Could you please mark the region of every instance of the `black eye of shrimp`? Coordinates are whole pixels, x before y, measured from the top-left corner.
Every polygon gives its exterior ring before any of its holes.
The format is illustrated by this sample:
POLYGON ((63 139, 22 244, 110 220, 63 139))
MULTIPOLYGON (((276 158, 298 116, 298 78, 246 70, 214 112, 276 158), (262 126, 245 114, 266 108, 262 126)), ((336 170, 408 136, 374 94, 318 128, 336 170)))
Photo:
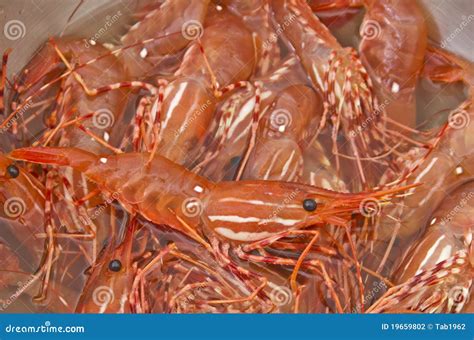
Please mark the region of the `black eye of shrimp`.
POLYGON ((315 200, 313 199, 305 199, 303 202, 303 208, 307 211, 311 212, 316 210, 317 206, 317 204, 315 200))
POLYGON ((121 264, 120 260, 115 259, 111 261, 110 260, 109 267, 108 265, 109 270, 113 272, 117 272, 121 270, 122 266, 122 262, 121 264))
POLYGON ((15 178, 19 176, 20 172, 18 167, 14 164, 10 164, 7 168, 7 172, 8 174, 11 178, 15 178))

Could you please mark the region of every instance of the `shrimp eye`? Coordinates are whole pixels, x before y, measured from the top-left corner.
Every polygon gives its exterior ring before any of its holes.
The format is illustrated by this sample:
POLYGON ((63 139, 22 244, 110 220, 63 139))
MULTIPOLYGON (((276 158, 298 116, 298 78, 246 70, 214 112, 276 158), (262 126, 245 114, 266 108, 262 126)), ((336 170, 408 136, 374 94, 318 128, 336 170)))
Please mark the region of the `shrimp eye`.
POLYGON ((12 164, 11 164, 7 167, 7 171, 8 175, 12 178, 15 178, 19 176, 20 172, 18 167, 16 165, 12 164))
POLYGON ((317 206, 317 204, 315 200, 313 199, 305 199, 303 202, 303 208, 307 211, 311 212, 316 210, 317 206))
POLYGON ((122 267, 122 262, 121 264, 120 260, 115 259, 111 261, 110 262, 108 267, 110 271, 114 272, 118 272, 120 271, 122 267))

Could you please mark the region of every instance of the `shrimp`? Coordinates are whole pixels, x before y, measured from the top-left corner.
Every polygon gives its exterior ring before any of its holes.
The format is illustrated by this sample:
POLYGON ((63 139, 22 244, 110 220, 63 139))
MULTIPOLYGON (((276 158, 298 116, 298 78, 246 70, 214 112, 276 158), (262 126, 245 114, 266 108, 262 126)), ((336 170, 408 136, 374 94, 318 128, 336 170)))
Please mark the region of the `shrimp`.
POLYGON ((410 127, 415 127, 416 121, 416 105, 415 90, 418 78, 421 73, 424 63, 424 57, 427 46, 427 28, 422 10, 416 1, 406 0, 400 1, 386 0, 388 1, 369 0, 365 3, 367 10, 361 27, 362 39, 359 48, 361 59, 369 74, 374 82, 374 89, 380 101, 387 104, 384 108, 389 118, 410 127))
POLYGON ((472 102, 474 91, 474 76, 472 64, 447 52, 430 47, 424 71, 426 75, 435 81, 462 81, 467 86, 468 96, 467 100, 449 114, 448 123, 443 125, 440 130, 440 137, 434 148, 423 160, 420 164, 416 162, 426 150, 416 147, 409 152, 414 161, 406 160, 399 165, 400 168, 413 168, 407 172, 411 173, 407 183, 424 183, 419 187, 413 190, 410 195, 404 198, 400 205, 389 207, 390 211, 385 211, 379 225, 379 239, 383 241, 379 248, 382 248, 381 259, 378 266, 378 270, 385 270, 387 275, 390 269, 398 267, 410 241, 420 238, 425 232, 435 208, 439 206, 446 198, 446 193, 473 179, 474 169, 474 141, 472 137, 474 132, 474 113, 472 102))
MULTIPOLYGON (((252 268, 235 270, 240 264, 229 256, 227 265, 222 265, 219 259, 214 257, 210 244, 204 240, 196 242, 183 234, 165 227, 161 228, 147 221, 145 224, 152 235, 151 240, 161 248, 160 244, 175 244, 177 249, 171 249, 169 254, 174 256, 162 262, 159 270, 155 273, 149 272, 145 283, 152 288, 147 290, 147 294, 151 295, 150 304, 151 313, 176 312, 180 313, 199 312, 267 312, 272 310, 276 307, 270 300, 266 291, 273 283, 282 281, 278 274, 268 273, 264 276, 256 273, 252 268)), ((156 245, 152 244, 146 247, 155 249, 156 245)))
POLYGON ((322 10, 365 7, 366 11, 360 30, 362 39, 359 45, 360 58, 374 83, 374 91, 381 103, 385 103, 384 110, 389 118, 401 124, 411 127, 415 127, 416 121, 416 112, 415 89, 417 81, 423 67, 424 56, 427 46, 427 28, 422 10, 417 1, 405 0, 400 1, 388 0, 341 0, 328 2, 319 0, 311 3, 313 10, 322 10))
POLYGON ((52 213, 52 194, 49 185, 45 187, 27 172, 21 169, 9 159, 0 154, 1 183, 0 190, 0 201, 2 205, 0 216, 10 222, 3 229, 2 237, 8 237, 10 242, 19 250, 23 251, 25 260, 29 268, 33 272, 32 281, 37 281, 40 277, 44 277, 41 290, 35 300, 40 301, 44 300, 50 278, 53 261, 57 248, 53 234, 54 224, 52 213), (46 241, 38 237, 41 231, 46 234, 46 241))
POLYGON ((269 0, 254 0, 245 2, 232 0, 220 0, 219 3, 223 5, 233 13, 241 17, 243 22, 246 26, 253 34, 255 38, 256 49, 259 55, 256 67, 254 73, 255 76, 260 77, 265 76, 275 68, 281 60, 280 56, 281 50, 278 44, 278 35, 272 21, 269 0))
POLYGON ((126 34, 121 39, 121 43, 125 46, 135 46, 122 52, 120 56, 131 78, 134 79, 152 75, 157 73, 160 69, 161 64, 166 64, 166 59, 176 54, 187 47, 192 41, 202 35, 204 26, 203 24, 209 4, 210 0, 166 0, 157 8, 147 13, 141 20, 134 24, 126 34), (143 45, 138 43, 144 40, 149 39, 156 36, 157 32, 165 36, 163 39, 153 41, 143 45))
POLYGON ((337 170, 340 170, 338 145, 337 140, 340 131, 350 147, 351 156, 355 159, 362 187, 369 187, 364 169, 370 168, 370 164, 362 164, 362 158, 370 160, 373 156, 382 154, 386 148, 383 136, 382 117, 377 101, 372 95, 372 85, 369 77, 357 56, 355 51, 349 48, 343 48, 313 13, 311 9, 305 1, 299 0, 273 0, 272 5, 276 19, 282 28, 284 35, 294 48, 311 80, 314 87, 324 98, 325 111, 316 135, 324 129, 328 117, 331 119, 333 127, 332 135, 333 143, 333 152, 336 157, 337 170))
POLYGON ((399 188, 383 191, 354 194, 339 193, 302 184, 271 181, 250 181, 213 183, 158 155, 149 161, 149 153, 133 153, 98 156, 79 149, 30 147, 14 150, 9 156, 15 159, 38 163, 72 167, 97 184, 102 191, 116 194, 117 199, 127 211, 140 213, 144 218, 157 224, 165 224, 188 234, 200 231, 229 242, 243 243, 254 242, 292 230, 304 228, 313 225, 323 225, 327 223, 345 227, 350 223, 353 213, 360 213, 360 206, 364 200, 370 197, 383 201, 408 188, 399 188), (186 226, 200 226, 199 230, 183 227, 182 220, 186 226))
MULTIPOLYGON (((420 170, 418 176, 420 180, 433 179, 428 181, 432 186, 415 195, 424 199, 414 214, 409 214, 408 219, 402 221, 404 227, 411 220, 429 225, 425 228, 417 228, 425 232, 407 253, 397 270, 393 275, 402 288, 415 277, 426 276, 425 272, 434 266, 440 267, 440 263, 450 262, 456 256, 466 260, 457 260, 464 268, 456 270, 443 265, 449 274, 435 281, 435 287, 428 283, 428 287, 417 290, 414 298, 404 302, 407 309, 434 312, 461 312, 469 297, 472 286, 474 257, 472 244, 473 224, 472 218, 473 202, 474 160, 472 152, 474 146, 472 138, 474 113, 472 107, 472 102, 474 91, 474 76, 472 64, 445 51, 430 46, 424 73, 434 81, 463 81, 468 88, 468 99, 449 115, 449 121, 446 134, 429 160, 429 168, 420 170), (425 304, 419 301, 425 296, 430 296, 425 304)), ((413 231, 409 236, 421 234, 413 231)))
MULTIPOLYGON (((209 143, 209 151, 205 153, 199 163, 195 166, 194 171, 214 181, 229 180, 237 177, 237 172, 243 170, 246 165, 243 160, 251 135, 253 113, 257 104, 254 91, 250 89, 241 89, 223 101, 218 110, 223 112, 214 121, 210 128, 211 131, 215 131, 213 139, 209 143)), ((294 54, 290 54, 268 76, 254 78, 255 82, 259 82, 261 86, 260 106, 264 112, 275 99, 278 93, 291 85, 308 84, 304 71, 294 54)))
POLYGON ((243 27, 238 19, 229 13, 222 11, 214 15, 204 30, 203 37, 192 44, 186 52, 179 68, 175 74, 176 79, 165 88, 163 103, 161 109, 162 115, 159 138, 158 153, 177 163, 187 164, 196 157, 199 150, 203 145, 212 120, 217 100, 225 93, 237 87, 245 87, 251 85, 246 81, 252 73, 254 66, 254 48, 251 34, 243 27))
MULTIPOLYGON (((105 47, 98 45, 87 45, 81 40, 70 38, 62 38, 56 41, 50 39, 37 53, 23 70, 14 97, 23 101, 22 117, 25 123, 41 111, 33 103, 41 99, 45 100, 52 96, 54 100, 45 111, 50 111, 48 116, 43 117, 48 128, 32 145, 46 145, 75 146, 99 153, 111 152, 78 128, 78 123, 83 129, 102 136, 114 144, 116 139, 113 129, 120 130, 126 106, 126 101, 123 97, 127 92, 109 91, 90 98, 82 89, 80 84, 71 73, 63 72, 72 64, 84 64, 91 60, 96 60, 77 71, 77 75, 86 80, 93 86, 99 86, 126 79, 124 68, 114 55, 110 55, 105 47), (65 75, 60 84, 54 80, 65 75), (38 95, 38 88, 45 89, 44 93, 38 95), (96 77, 106 70, 104 77, 96 77)), ((72 205, 71 196, 86 197, 96 189, 81 176, 71 172, 57 171, 57 177, 62 185, 62 195, 67 198, 57 203, 64 206, 59 210, 63 224, 78 231, 83 224, 79 221, 80 216, 76 210, 85 210, 72 205), (70 187, 74 187, 75 193, 71 193, 70 187)), ((28 132, 28 136, 38 132, 33 130, 28 132)))
MULTIPOLYGON (((112 132, 113 128, 121 129, 120 125, 124 114, 126 103, 124 97, 128 92, 111 91, 99 94, 91 98, 81 89, 81 84, 77 82, 73 75, 68 75, 62 82, 60 88, 51 87, 56 98, 51 115, 45 119, 52 130, 40 141, 45 145, 49 143, 60 128, 61 134, 56 145, 81 147, 99 153, 109 152, 102 145, 96 142, 74 125, 61 128, 69 121, 77 117, 84 127, 96 134, 114 136, 112 132), (71 116, 72 111, 76 113, 71 116)), ((99 57, 106 55, 88 66, 76 71, 79 76, 87 81, 90 86, 97 87, 112 83, 124 81, 127 77, 123 67, 114 55, 107 55, 108 50, 104 47, 99 45, 85 46, 84 41, 68 38, 62 38, 56 41, 50 39, 40 50, 24 69, 20 84, 21 88, 17 95, 20 99, 26 97, 39 86, 44 84, 62 74, 66 68, 66 63, 73 64, 80 64, 99 57), (102 74, 101 78, 96 76, 102 74)))
POLYGON ((90 275, 84 287, 80 298, 76 308, 76 312, 81 313, 105 313, 109 312, 128 313, 132 310, 129 303, 129 296, 134 276, 137 270, 136 265, 133 260, 132 247, 137 225, 133 220, 125 231, 124 239, 116 249, 113 237, 110 243, 104 250, 103 254, 93 266, 90 271, 90 275))
POLYGON ((404 257, 403 261, 393 275, 394 282, 401 284, 425 270, 454 256, 462 251, 469 255, 467 262, 467 273, 464 271, 458 274, 446 277, 445 281, 438 284, 435 292, 431 291, 426 292, 433 300, 435 295, 439 306, 433 303, 430 307, 439 312, 460 312, 467 301, 471 290, 474 273, 473 267, 474 261, 472 242, 474 227, 474 180, 461 185, 448 194, 446 198, 431 217, 431 222, 423 236, 404 257))
POLYGON ((431 313, 459 313, 465 304, 472 285, 472 279, 474 276, 474 271, 467 254, 465 250, 457 252, 452 256, 429 267, 403 283, 391 288, 366 311, 372 313, 388 313, 412 311, 431 313))
POLYGON ((312 130, 311 127, 317 126, 323 110, 322 100, 311 88, 301 85, 295 85, 287 88, 279 93, 277 99, 260 120, 256 145, 248 161, 249 165, 244 172, 243 179, 284 180, 290 182, 294 182, 302 176, 303 166, 303 147, 304 141, 312 130))
MULTIPOLYGON (((230 273, 217 269, 213 269, 203 260, 208 258, 204 257, 198 260, 182 252, 174 241, 180 242, 180 246, 187 247, 188 239, 184 243, 182 237, 165 236, 168 240, 168 245, 163 247, 159 244, 152 244, 153 250, 140 255, 135 252, 133 246, 137 240, 137 222, 134 218, 128 225, 123 241, 118 247, 114 246, 113 241, 103 250, 103 254, 90 270, 90 275, 77 306, 76 312, 85 313, 95 312, 104 313, 126 313, 135 312, 140 313, 158 310, 162 312, 177 309, 181 312, 189 312, 192 308, 187 293, 191 294, 193 288, 197 288, 194 299, 204 299, 195 301, 197 308, 214 308, 218 305, 228 306, 233 303, 246 302, 247 298, 229 298, 228 294, 236 294, 238 278, 228 277, 230 273), (161 296, 157 296, 149 289, 154 283, 157 275, 163 284, 158 286, 158 290, 162 292, 161 296), (225 295, 222 299, 211 299, 212 291, 225 295), (182 306, 182 299, 188 302, 182 306), (161 249, 156 253, 155 248, 161 249), (174 259, 178 260, 177 264, 174 259)), ((206 248, 194 243, 195 247, 191 253, 195 255, 203 250, 203 257, 207 253, 206 248)), ((154 224, 153 229, 158 229, 154 224)))

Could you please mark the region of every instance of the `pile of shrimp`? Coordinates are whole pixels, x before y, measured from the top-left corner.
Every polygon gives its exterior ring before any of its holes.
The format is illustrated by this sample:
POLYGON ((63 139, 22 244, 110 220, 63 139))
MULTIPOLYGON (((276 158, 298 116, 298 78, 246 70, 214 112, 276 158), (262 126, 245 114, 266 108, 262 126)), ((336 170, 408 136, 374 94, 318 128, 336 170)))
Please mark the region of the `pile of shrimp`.
POLYGON ((1 131, 0 176, 0 311, 5 312, 155 313, 455 313, 473 311, 474 141, 474 65, 429 41, 422 9, 412 0, 307 1, 299 0, 163 0, 136 9, 134 23, 118 41, 98 41, 78 35, 49 37, 22 70, 8 77, 8 49, 3 56, 0 89, 1 131), (421 80, 435 84, 462 84, 465 100, 445 113, 431 113, 438 119, 427 128, 417 125, 416 86, 421 80), (356 46, 343 46, 332 31, 346 22, 365 9, 356 46))

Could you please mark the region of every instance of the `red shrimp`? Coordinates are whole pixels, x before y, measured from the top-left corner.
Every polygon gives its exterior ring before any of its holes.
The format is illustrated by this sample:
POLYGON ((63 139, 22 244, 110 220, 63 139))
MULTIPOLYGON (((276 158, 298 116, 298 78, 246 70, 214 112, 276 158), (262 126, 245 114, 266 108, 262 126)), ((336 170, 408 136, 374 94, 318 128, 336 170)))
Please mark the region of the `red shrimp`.
POLYGON ((340 132, 349 146, 350 156, 355 160, 362 186, 367 187, 368 176, 364 173, 371 170, 371 163, 365 163, 366 159, 370 162, 373 157, 384 153, 387 147, 384 143, 382 120, 378 105, 372 94, 372 88, 370 78, 353 50, 348 48, 343 48, 313 13, 311 9, 305 1, 299 0, 273 0, 272 5, 276 19, 282 28, 283 34, 293 46, 313 84, 323 97, 325 102, 325 111, 317 132, 321 132, 325 126, 327 118, 331 118, 332 126, 333 152, 336 157, 336 164, 339 172, 340 167, 339 163, 338 138, 340 132))
MULTIPOLYGON (((67 67, 66 62, 72 65, 83 64, 90 60, 103 56, 105 56, 75 72, 90 86, 95 88, 125 80, 127 76, 122 65, 114 55, 106 55, 109 51, 101 45, 86 45, 83 40, 76 40, 68 38, 62 38, 58 41, 50 40, 45 45, 30 62, 25 69, 22 84, 30 90, 21 92, 21 98, 27 96, 39 86, 59 76, 67 67)), ((52 127, 56 128, 74 118, 83 118, 82 125, 94 133, 108 140, 109 136, 113 136, 112 128, 119 129, 123 116, 127 102, 126 97, 127 91, 109 91, 90 98, 83 90, 80 84, 72 74, 64 79, 58 96, 55 109, 48 119, 52 127), (75 113, 73 117, 68 117, 74 108, 75 113), (87 115, 92 116, 87 119, 87 115)), ((93 152, 102 153, 109 151, 74 125, 61 129, 60 139, 57 143, 63 146, 73 146, 87 149, 93 152)), ((51 140, 53 136, 48 135, 46 141, 51 140)))
POLYGON ((30 147, 14 150, 9 156, 15 159, 38 163, 72 167, 96 183, 103 192, 116 193, 117 200, 130 212, 138 212, 147 219, 157 224, 166 224, 179 230, 190 231, 182 227, 181 218, 189 226, 201 226, 205 232, 210 232, 230 241, 247 242, 259 240, 292 229, 303 228, 310 225, 329 223, 346 227, 350 221, 352 213, 357 213, 362 201, 370 197, 377 199, 386 199, 407 188, 399 188, 385 191, 350 194, 339 193, 302 184, 281 182, 263 181, 225 182, 215 184, 175 164, 163 157, 157 156, 147 163, 148 153, 134 153, 98 156, 79 149, 30 147), (276 209, 281 205, 283 209, 276 209))
POLYGON ((474 133, 474 113, 472 102, 474 91, 474 76, 472 64, 449 53, 430 47, 424 71, 426 75, 435 81, 462 81, 468 88, 468 99, 449 114, 448 123, 441 128, 441 137, 433 149, 423 160, 420 165, 417 161, 425 153, 425 149, 412 149, 410 153, 413 160, 404 158, 398 168, 408 168, 411 175, 408 180, 409 183, 424 183, 402 200, 400 205, 389 207, 390 211, 385 211, 380 222, 380 232, 379 239, 384 241, 380 244, 381 251, 373 251, 380 256, 378 270, 384 269, 387 275, 391 268, 398 267, 401 258, 408 246, 408 242, 419 238, 425 232, 435 208, 441 204, 446 198, 446 193, 468 181, 473 180, 474 166, 473 159, 474 141, 472 137, 474 133))
POLYGON ((362 38, 359 46, 360 58, 374 83, 374 90, 381 103, 385 103, 384 110, 389 118, 410 127, 415 127, 416 119, 415 87, 423 66, 424 55, 427 47, 427 28, 422 10, 417 1, 405 0, 341 0, 329 2, 319 0, 311 2, 313 10, 320 10, 364 7, 366 11, 360 30, 362 38))
POLYGON ((215 15, 205 28, 202 39, 193 43, 187 51, 180 66, 175 75, 176 79, 167 86, 164 92, 164 97, 162 109, 161 129, 159 139, 158 153, 177 163, 188 164, 194 160, 203 144, 213 117, 216 101, 226 92, 238 87, 250 86, 246 81, 252 73, 254 66, 254 49, 251 33, 246 30, 238 19, 229 13, 222 11, 215 15))
MULTIPOLYGON (((215 131, 214 136, 210 142, 209 150, 196 166, 195 171, 212 180, 217 181, 234 179, 238 171, 246 167, 242 160, 245 156, 245 152, 251 136, 253 114, 256 104, 256 99, 253 89, 241 89, 221 103, 219 109, 222 113, 215 120, 210 130, 215 131)), ((303 70, 296 57, 290 54, 274 71, 264 77, 255 78, 255 81, 261 84, 260 106, 263 112, 274 101, 278 93, 289 86, 308 83, 303 70)))
POLYGON ((460 312, 463 308, 469 297, 474 275, 474 256, 472 242, 474 227, 474 179, 469 182, 461 185, 449 193, 431 217, 430 224, 422 237, 405 256, 401 264, 393 275, 394 282, 401 284, 423 271, 432 267, 438 263, 447 260, 462 251, 470 255, 467 260, 467 271, 446 277, 444 282, 438 284, 435 291, 429 290, 425 293, 432 299, 436 296, 438 304, 433 304, 429 307, 438 312, 460 312))
POLYGON ((296 85, 287 88, 279 93, 276 100, 260 119, 256 145, 250 157, 242 179, 284 180, 290 182, 295 182, 302 176, 303 166, 303 152, 305 140, 319 123, 323 109, 322 99, 309 87, 301 85, 296 85))
POLYGON ((435 265, 421 271, 415 276, 401 284, 391 288, 366 311, 372 313, 403 313, 416 311, 418 312, 435 313, 460 312, 466 302, 468 293, 471 288, 474 275, 473 267, 465 250, 457 252, 452 256, 445 260, 439 262, 435 265))
POLYGON ((203 24, 209 4, 210 0, 166 0, 158 8, 154 9, 146 14, 143 19, 134 24, 126 34, 122 37, 121 41, 124 46, 138 45, 124 51, 120 56, 129 74, 132 79, 141 78, 159 73, 161 64, 166 64, 166 59, 182 50, 203 33, 203 24), (153 41, 145 44, 139 44, 144 40, 152 38, 159 34, 164 35, 163 39, 153 41))
POLYGON ((133 256, 132 247, 137 226, 136 222, 132 221, 126 230, 122 241, 119 246, 115 247, 115 238, 113 237, 109 244, 103 251, 102 255, 90 270, 90 275, 82 291, 82 293, 76 308, 76 312, 81 313, 130 313, 131 309, 129 302, 129 298, 134 276, 137 270, 133 256))
MULTIPOLYGON (((474 257, 472 243, 473 231, 472 210, 474 162, 472 151, 474 147, 472 138, 474 113, 472 103, 474 92, 474 74, 472 64, 443 50, 430 47, 423 74, 434 81, 450 82, 461 81, 468 87, 468 99, 449 115, 446 134, 433 153, 426 161, 429 165, 419 170, 418 178, 422 181, 426 180, 431 186, 420 192, 415 191, 415 198, 423 199, 413 213, 403 220, 402 232, 407 224, 412 221, 427 225, 426 231, 407 253, 404 260, 393 275, 403 288, 414 277, 422 276, 430 267, 437 266, 463 253, 466 260, 460 261, 465 266, 461 269, 447 269, 450 275, 446 275, 435 282, 435 286, 429 285, 424 289, 416 291, 415 298, 405 302, 406 308, 424 311, 439 312, 460 312, 468 300, 472 286, 474 257), (420 303, 424 296, 429 296, 426 303, 420 303)), ((411 222, 408 230, 414 230, 411 222)), ((419 231, 408 235, 420 235, 419 231)))
POLYGON ((424 64, 424 56, 427 45, 427 28, 424 15, 421 8, 416 1, 406 0, 388 0, 384 1, 374 0, 367 0, 365 4, 367 10, 361 27, 362 39, 359 48, 361 59, 373 81, 375 92, 382 103, 387 103, 384 107, 388 117, 402 124, 412 127, 416 125, 416 107, 415 88, 424 64))
POLYGON ((248 1, 224 0, 220 0, 219 3, 223 5, 233 13, 241 18, 246 27, 254 34, 258 59, 254 74, 257 77, 265 76, 276 67, 281 60, 281 50, 278 44, 278 33, 274 25, 270 11, 270 7, 269 0, 254 0, 248 1))

